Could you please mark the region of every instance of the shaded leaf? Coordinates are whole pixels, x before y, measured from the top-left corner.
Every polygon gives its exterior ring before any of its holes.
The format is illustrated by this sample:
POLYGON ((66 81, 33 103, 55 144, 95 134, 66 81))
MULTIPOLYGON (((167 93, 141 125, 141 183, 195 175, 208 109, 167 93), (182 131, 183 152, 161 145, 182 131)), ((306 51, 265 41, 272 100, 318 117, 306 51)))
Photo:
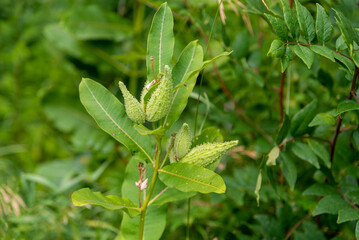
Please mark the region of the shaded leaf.
POLYGON ((350 208, 346 208, 342 209, 339 210, 338 215, 337 223, 339 224, 344 222, 358 220, 359 218, 359 210, 355 209, 351 207, 350 208))
POLYGON ((285 113, 284 118, 282 124, 281 124, 278 132, 275 139, 276 144, 279 145, 287 136, 289 132, 291 124, 289 117, 285 113))
POLYGON ((339 192, 332 186, 328 184, 322 183, 317 183, 315 184, 314 184, 308 188, 303 192, 303 195, 323 196, 334 195, 338 195, 339 197, 339 192))
POLYGON ((280 153, 281 167, 282 171, 285 178, 288 183, 291 190, 294 190, 295 185, 297 178, 297 169, 295 164, 293 160, 290 156, 283 152, 280 153))
POLYGON ((326 196, 320 200, 316 208, 313 213, 313 216, 315 216, 326 213, 329 214, 338 214, 338 211, 344 208, 347 208, 351 206, 339 195, 329 195, 327 196, 326 196))
POLYGON ((211 193, 209 192, 224 193, 226 189, 225 184, 223 180, 219 175, 212 171, 202 167, 196 165, 177 162, 166 166, 159 170, 159 177, 168 187, 172 187, 176 188, 181 191, 186 192, 190 192, 211 193))
POLYGON ((294 142, 291 149, 296 156, 303 160, 308 162, 314 166, 318 169, 320 168, 318 160, 316 156, 309 146, 303 143, 299 142, 294 142))
POLYGON ((353 61, 352 61, 347 57, 335 52, 333 52, 335 58, 345 65, 348 70, 352 75, 354 71, 354 66, 355 68, 353 61))
POLYGON ((352 51, 355 41, 358 45, 359 43, 359 35, 355 30, 352 25, 350 20, 347 18, 340 12, 334 9, 334 10, 336 13, 337 17, 335 17, 337 24, 339 28, 342 33, 344 39, 346 43, 352 51))
MULTIPOLYGON (((312 139, 310 139, 309 142, 309 146, 312 150, 319 158, 323 160, 324 164, 329 168, 331 167, 330 157, 328 149, 321 143, 312 139)), ((325 144, 326 144, 329 146, 326 142, 325 144)))
POLYGON ((117 196, 112 195, 104 196, 99 192, 93 192, 88 188, 84 188, 74 192, 72 195, 72 201, 75 206, 83 206, 88 204, 101 206, 108 209, 113 210, 121 209, 123 210, 131 216, 135 216, 139 214, 140 212, 139 208, 132 202, 129 199, 125 198, 121 198, 117 196))
POLYGON ((355 130, 353 133, 352 138, 353 147, 358 151, 359 151, 359 130, 355 130))
POLYGON ((305 106, 305 107, 295 114, 291 122, 291 133, 294 137, 301 136, 306 133, 309 129, 308 124, 311 122, 315 115, 317 106, 317 102, 318 101, 314 100, 312 102, 305 106))

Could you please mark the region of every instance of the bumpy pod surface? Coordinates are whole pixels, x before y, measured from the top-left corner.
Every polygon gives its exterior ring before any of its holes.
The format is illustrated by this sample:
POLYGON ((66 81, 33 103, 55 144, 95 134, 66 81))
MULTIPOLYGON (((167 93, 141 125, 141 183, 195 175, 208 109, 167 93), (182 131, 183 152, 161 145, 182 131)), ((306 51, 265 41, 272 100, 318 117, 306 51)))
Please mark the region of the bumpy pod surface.
POLYGON ((123 82, 119 82, 119 86, 124 98, 124 103, 126 111, 127 114, 130 119, 138 124, 141 124, 145 122, 145 113, 143 109, 141 104, 139 102, 127 89, 123 82))
POLYGON ((192 164, 204 167, 208 166, 220 158, 228 151, 238 144, 238 141, 227 141, 229 142, 219 143, 206 143, 195 147, 179 162, 192 164))
POLYGON ((180 159, 181 159, 189 152, 192 142, 191 143, 192 138, 192 134, 189 127, 187 123, 184 123, 179 132, 177 133, 176 138, 174 143, 174 147, 173 147, 175 155, 180 159))
POLYGON ((173 87, 171 71, 170 67, 166 65, 165 70, 164 77, 159 84, 158 88, 153 92, 147 104, 146 105, 146 119, 149 121, 154 122, 159 120, 163 117, 169 112, 171 104, 170 104, 172 99, 173 93, 173 87))

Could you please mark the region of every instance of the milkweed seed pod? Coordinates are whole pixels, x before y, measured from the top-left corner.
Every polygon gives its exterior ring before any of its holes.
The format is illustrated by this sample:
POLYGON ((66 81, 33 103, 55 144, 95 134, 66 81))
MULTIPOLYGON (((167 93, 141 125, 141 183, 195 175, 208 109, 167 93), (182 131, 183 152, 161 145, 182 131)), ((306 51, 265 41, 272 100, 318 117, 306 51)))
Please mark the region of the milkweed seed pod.
POLYGON ((206 143, 195 147, 180 161, 183 163, 187 163, 196 165, 204 167, 208 166, 220 158, 228 151, 238 144, 238 143, 237 139, 236 141, 230 141, 222 143, 206 143))
POLYGON ((172 79, 171 70, 169 66, 165 65, 165 71, 164 76, 160 82, 158 87, 152 94, 147 104, 146 105, 146 119, 149 121, 154 122, 159 120, 163 117, 168 113, 170 109, 170 105, 173 94, 173 86, 172 79))
POLYGON ((120 80, 119 85, 119 86, 124 98, 124 103, 126 111, 127 114, 130 119, 138 124, 141 124, 145 122, 145 113, 142 107, 142 106, 134 96, 129 92, 124 84, 120 80))
POLYGON ((191 143, 192 138, 192 134, 189 127, 187 123, 184 123, 179 132, 177 133, 176 138, 174 143, 174 147, 173 147, 175 155, 180 159, 181 159, 189 152, 192 142, 191 143))

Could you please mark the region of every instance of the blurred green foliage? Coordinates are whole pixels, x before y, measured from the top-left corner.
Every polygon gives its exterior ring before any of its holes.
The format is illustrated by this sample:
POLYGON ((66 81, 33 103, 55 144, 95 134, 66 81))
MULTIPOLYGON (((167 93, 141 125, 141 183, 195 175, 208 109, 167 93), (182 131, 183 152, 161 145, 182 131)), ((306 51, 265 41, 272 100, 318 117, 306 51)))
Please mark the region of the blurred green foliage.
MULTIPOLYGON (((73 207, 70 200, 71 191, 86 186, 106 194, 120 194, 126 165, 131 154, 100 129, 79 103, 78 86, 82 76, 95 79, 119 97, 118 80, 126 82, 130 92, 138 96, 146 76, 145 61, 147 35, 153 14, 162 1, 29 0, 25 1, 1 0, 0 6, 0 239, 112 239, 117 236, 122 213, 103 211, 99 206, 91 210, 73 207)), ((197 196, 193 199, 190 220, 191 239, 284 239, 297 223, 302 223, 290 234, 291 239, 355 239, 355 220, 337 224, 337 216, 329 214, 310 216, 321 198, 337 190, 329 185, 311 193, 308 188, 322 183, 326 177, 330 180, 323 164, 320 170, 300 160, 294 151, 280 156, 280 167, 269 167, 264 174, 259 208, 254 191, 261 159, 275 146, 274 140, 280 121, 279 100, 277 90, 280 85, 281 71, 280 60, 266 56, 271 43, 276 37, 262 13, 270 13, 260 0, 234 1, 224 0, 225 25, 219 18, 214 19, 218 6, 217 1, 175 1, 168 2, 174 14, 176 43, 174 54, 177 58, 188 42, 196 38, 205 49, 212 25, 216 20, 208 48, 207 59, 227 50, 234 50, 233 54, 218 61, 203 72, 203 85, 196 87, 182 120, 173 125, 173 129, 179 129, 184 121, 194 127, 197 103, 199 107, 197 125, 205 127, 213 125, 220 129, 225 139, 240 139, 239 145, 219 168, 227 186, 226 195, 197 196), (198 103, 198 92, 203 96, 198 103)), ((285 110, 290 118, 315 99, 319 100, 316 113, 324 113, 336 108, 348 95, 352 76, 343 64, 325 59, 317 55, 310 70, 296 57, 289 67, 285 90, 285 110)), ((358 204, 359 154, 358 111, 352 111, 345 115, 342 127, 349 129, 339 135, 332 170, 334 185, 354 204, 358 204)), ((314 15, 316 11, 315 2, 319 2, 329 14, 331 22, 335 23, 333 8, 343 13, 357 29, 359 21, 359 10, 356 0, 300 1, 314 15)), ((169 213, 163 239, 182 239, 186 230, 187 200, 169 205, 169 213)), ((311 136, 331 139, 336 126, 322 125, 309 129, 311 136)), ((265 1, 272 10, 281 15, 280 1, 265 1)), ((334 49, 342 49, 342 41, 332 39, 328 44, 334 49)), ((340 37, 340 30, 335 26, 333 36, 340 37)), ((294 144, 289 143, 288 148, 292 149, 294 144)))

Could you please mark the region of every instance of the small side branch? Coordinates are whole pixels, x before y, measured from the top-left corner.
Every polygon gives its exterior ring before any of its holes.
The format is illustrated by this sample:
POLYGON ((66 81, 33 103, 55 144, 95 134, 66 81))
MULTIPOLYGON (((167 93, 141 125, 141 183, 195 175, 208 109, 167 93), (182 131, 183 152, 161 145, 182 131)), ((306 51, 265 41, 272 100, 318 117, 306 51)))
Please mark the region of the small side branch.
MULTIPOLYGON (((335 148, 337 141, 338 135, 339 135, 341 131, 340 130, 342 122, 343 119, 338 116, 338 121, 335 133, 330 144, 331 144, 330 156, 330 160, 332 164, 333 164, 335 149, 335 148)), ((356 81, 358 77, 359 73, 359 71, 358 67, 355 67, 354 75, 353 76, 352 83, 350 91, 348 98, 349 100, 352 99, 355 92, 356 81)))
POLYGON ((300 225, 313 214, 309 213, 308 214, 298 221, 288 232, 285 237, 285 240, 288 240, 300 225))

